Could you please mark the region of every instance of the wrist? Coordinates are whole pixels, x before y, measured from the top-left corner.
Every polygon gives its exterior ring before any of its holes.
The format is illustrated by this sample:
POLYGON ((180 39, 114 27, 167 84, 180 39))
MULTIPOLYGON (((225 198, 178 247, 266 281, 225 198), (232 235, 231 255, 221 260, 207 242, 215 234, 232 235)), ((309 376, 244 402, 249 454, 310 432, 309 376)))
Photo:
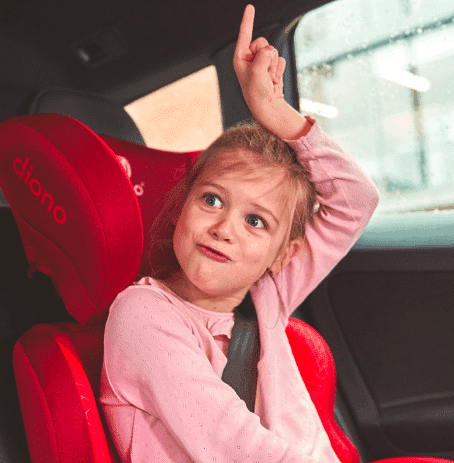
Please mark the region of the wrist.
POLYGON ((253 115, 258 122, 281 139, 289 141, 296 140, 308 134, 312 126, 311 120, 306 118, 292 107, 283 99, 278 99, 280 100, 271 103, 262 105, 260 111, 256 111, 253 115))

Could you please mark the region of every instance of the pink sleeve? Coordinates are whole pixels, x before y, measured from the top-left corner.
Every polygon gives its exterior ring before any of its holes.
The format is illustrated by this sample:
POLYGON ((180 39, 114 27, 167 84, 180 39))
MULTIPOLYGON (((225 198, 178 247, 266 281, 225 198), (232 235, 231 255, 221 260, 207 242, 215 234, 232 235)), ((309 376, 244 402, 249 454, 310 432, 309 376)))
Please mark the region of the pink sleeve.
POLYGON ((318 212, 314 215, 312 223, 306 226, 306 238, 303 253, 293 258, 291 262, 282 272, 275 274, 273 278, 279 290, 285 310, 283 315, 286 319, 347 253, 362 233, 378 203, 378 191, 373 183, 350 155, 344 152, 329 136, 324 133, 313 119, 309 118, 313 125, 307 136, 295 141, 286 141, 296 150, 299 160, 309 166, 311 173, 311 179, 315 184, 318 193, 317 198, 320 205, 318 212))
MULTIPOLYGON (((192 461, 225 461, 302 463, 311 461, 302 451, 262 426, 258 416, 250 412, 232 388, 226 384, 217 376, 191 327, 191 323, 180 310, 162 296, 145 288, 133 287, 126 290, 118 296, 111 308, 105 336, 105 365, 111 386, 119 398, 161 421, 180 448, 184 448, 192 461)), ((143 452, 147 452, 147 447, 144 442, 143 452)))

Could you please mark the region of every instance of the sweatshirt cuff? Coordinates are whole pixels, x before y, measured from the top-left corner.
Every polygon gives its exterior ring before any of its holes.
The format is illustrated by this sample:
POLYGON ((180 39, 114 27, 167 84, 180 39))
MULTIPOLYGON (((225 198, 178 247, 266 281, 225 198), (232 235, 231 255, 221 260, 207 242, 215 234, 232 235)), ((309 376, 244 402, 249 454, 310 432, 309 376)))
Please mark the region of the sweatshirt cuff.
POLYGON ((304 117, 310 125, 309 131, 304 135, 296 139, 288 140, 290 139, 283 139, 283 141, 289 144, 291 144, 303 139, 309 135, 312 130, 312 125, 313 127, 315 123, 316 125, 316 120, 310 116, 308 115, 304 116, 304 117))

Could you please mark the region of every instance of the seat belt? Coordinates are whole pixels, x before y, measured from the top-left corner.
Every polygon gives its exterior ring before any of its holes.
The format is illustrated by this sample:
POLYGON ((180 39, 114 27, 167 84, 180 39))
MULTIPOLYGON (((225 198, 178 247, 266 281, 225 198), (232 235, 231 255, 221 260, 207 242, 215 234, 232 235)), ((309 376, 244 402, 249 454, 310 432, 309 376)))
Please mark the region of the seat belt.
POLYGON ((248 292, 241 304, 234 309, 234 324, 227 354, 227 363, 223 371, 222 380, 233 388, 241 399, 246 403, 248 409, 254 413, 256 395, 258 371, 257 366, 260 354, 260 346, 259 331, 256 311, 249 292, 248 292))

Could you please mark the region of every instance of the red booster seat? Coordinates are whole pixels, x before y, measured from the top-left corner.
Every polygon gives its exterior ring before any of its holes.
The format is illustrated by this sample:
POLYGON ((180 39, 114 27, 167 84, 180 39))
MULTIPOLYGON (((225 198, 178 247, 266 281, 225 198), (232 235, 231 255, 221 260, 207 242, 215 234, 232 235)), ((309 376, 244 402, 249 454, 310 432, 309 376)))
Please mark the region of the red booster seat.
MULTIPOLYGON (((71 462, 104 463, 120 462, 106 425, 98 399, 103 353, 103 334, 110 304, 117 294, 139 277, 149 273, 148 255, 149 229, 171 187, 185 175, 199 153, 170 153, 150 149, 140 145, 106 136, 99 136, 77 120, 57 114, 39 114, 13 118, 0 124, 0 186, 16 219, 30 268, 30 274, 37 270, 50 276, 68 311, 78 323, 41 324, 30 329, 17 341, 13 355, 14 369, 28 443, 33 463, 67 463, 71 462)), ((356 463, 360 461, 358 452, 334 420, 334 404, 336 376, 332 355, 326 343, 314 329, 302 321, 290 319, 287 334, 297 364, 334 449, 342 463, 356 463)), ((380 461, 384 463, 435 463, 449 460, 424 457, 400 457, 380 461)))

